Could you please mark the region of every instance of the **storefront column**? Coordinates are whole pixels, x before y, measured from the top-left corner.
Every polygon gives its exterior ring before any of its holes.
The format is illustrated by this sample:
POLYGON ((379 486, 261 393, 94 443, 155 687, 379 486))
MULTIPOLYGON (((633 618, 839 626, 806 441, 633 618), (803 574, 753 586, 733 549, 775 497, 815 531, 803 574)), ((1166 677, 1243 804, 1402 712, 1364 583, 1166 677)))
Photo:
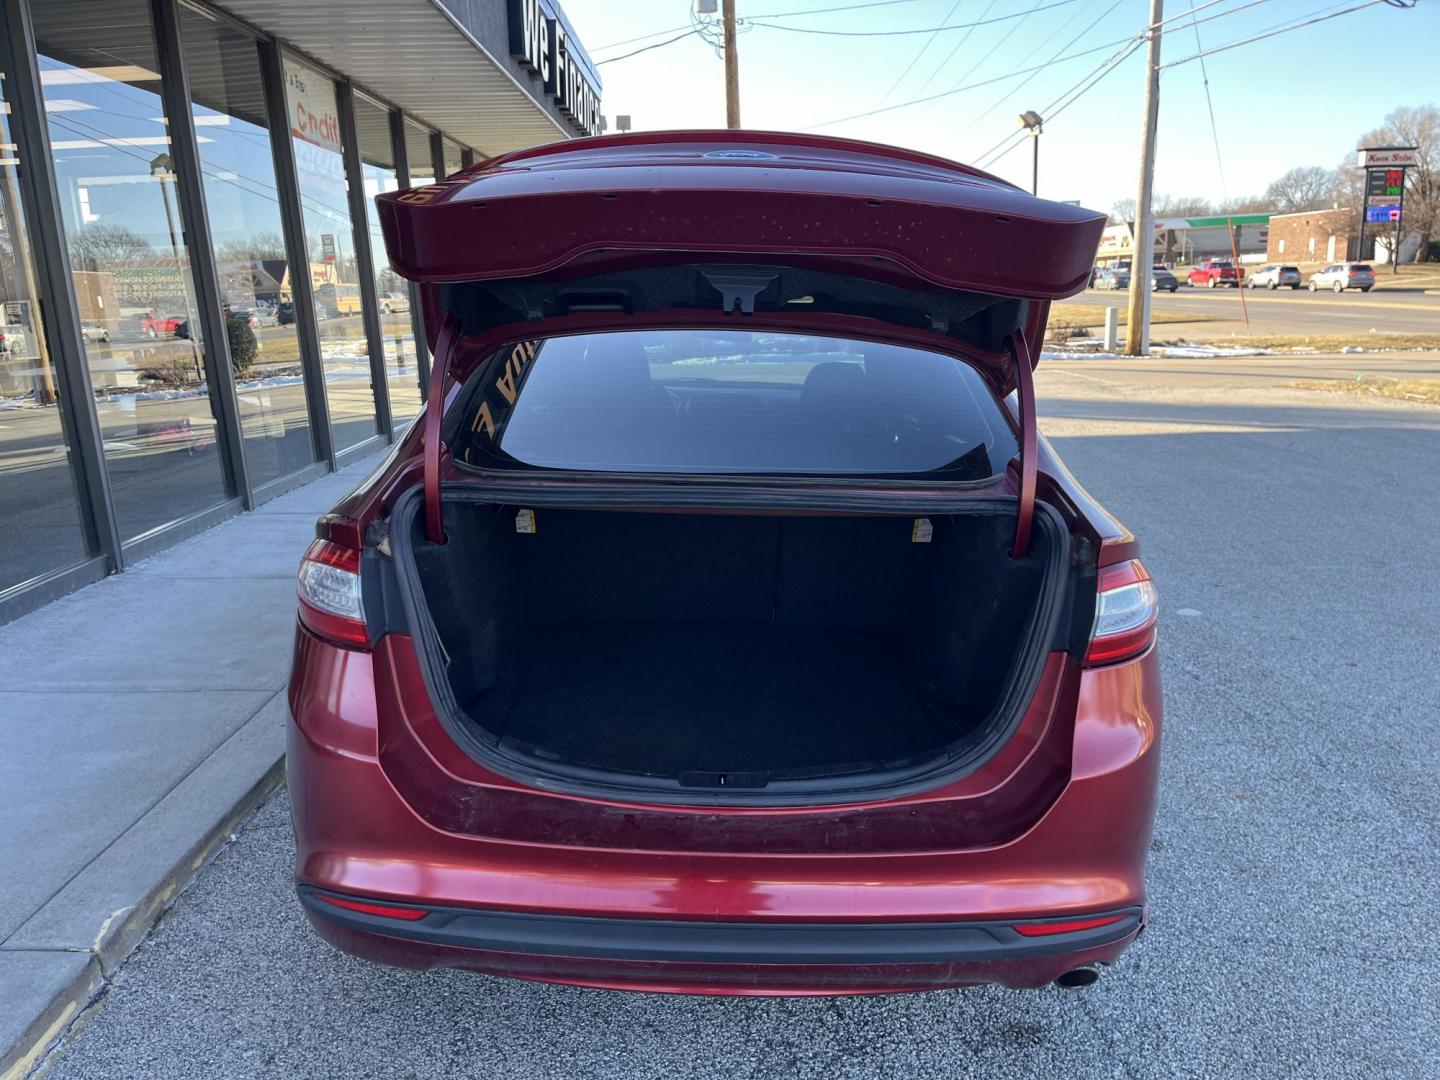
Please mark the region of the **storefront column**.
POLYGON ((317 458, 328 463, 331 470, 336 468, 334 441, 330 426, 323 361, 315 314, 315 302, 291 131, 285 94, 284 71, 279 44, 272 41, 259 41, 259 46, 278 196, 283 224, 289 284, 299 341, 311 430, 317 458))
POLYGON ((394 430, 385 365, 383 333, 375 287, 376 279, 373 256, 369 243, 368 217, 365 204, 364 175, 355 117, 353 88, 348 81, 340 81, 336 91, 338 118, 341 126, 344 166, 347 177, 347 190, 362 308, 362 321, 368 342, 372 383, 379 428, 386 442, 393 442, 394 430))
POLYGON ((73 449, 75 477, 83 508, 82 518, 88 549, 104 557, 112 571, 123 568, 122 543, 105 464, 102 435, 85 352, 64 231, 37 62, 34 32, 27 0, 0 0, 3 9, 0 48, 10 47, 4 61, 12 132, 21 150, 23 198, 29 217, 29 237, 34 249, 47 337, 57 376, 56 391, 62 422, 73 449))
POLYGON ((429 140, 433 174, 437 182, 443 180, 447 175, 444 150, 444 136, 440 131, 435 131, 430 134, 429 140))
MULTIPOLYGON (((427 398, 430 379, 430 357, 418 287, 412 282, 408 282, 412 322, 414 332, 418 377, 422 404, 427 398)), ((406 145, 403 113, 394 109, 390 114, 391 134, 397 179, 400 189, 411 187, 410 170, 406 145)))
POLYGON ((229 345, 229 337, 202 183, 188 80, 175 0, 151 0, 173 172, 176 178, 179 206, 195 289, 208 391, 219 426, 227 496, 240 498, 245 509, 254 509, 254 494, 245 461, 239 409, 229 345))

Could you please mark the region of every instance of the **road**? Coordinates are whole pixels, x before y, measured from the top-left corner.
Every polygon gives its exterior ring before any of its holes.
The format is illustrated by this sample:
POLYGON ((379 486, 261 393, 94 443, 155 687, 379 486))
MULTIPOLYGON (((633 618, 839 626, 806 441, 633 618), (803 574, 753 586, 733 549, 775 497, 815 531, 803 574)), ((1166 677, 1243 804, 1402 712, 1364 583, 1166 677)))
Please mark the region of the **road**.
MULTIPOLYGON (((1419 291, 1347 292, 1340 294, 1289 290, 1245 289, 1243 299, 1250 319, 1248 329, 1242 319, 1242 298, 1236 289, 1189 288, 1183 285, 1174 293, 1156 293, 1152 309, 1157 313, 1198 315, 1208 321, 1156 324, 1152 335, 1158 340, 1182 336, 1191 340, 1207 340, 1235 335, 1355 334, 1357 344, 1363 344, 1372 329, 1383 332, 1428 333, 1440 335, 1440 296, 1419 291)), ((1122 291, 1091 289, 1064 302, 1102 309, 1110 305, 1125 309, 1127 295, 1122 291)), ((1096 311, 1096 325, 1103 324, 1103 313, 1096 311)))
POLYGON ((1440 849, 1440 674, 1434 628, 1440 588, 1433 538, 1440 533, 1440 478, 1434 468, 1440 408, 1287 388, 1291 368, 1255 377, 1230 361, 1045 363, 1040 375, 1042 425, 1076 474, 1138 535, 1161 591, 1166 720, 1162 801, 1149 871, 1152 927, 1120 963, 1089 990, 1016 993, 989 988, 884 998, 788 1000, 673 998, 560 988, 446 972, 419 974, 376 968, 336 953, 309 933, 290 890, 291 839, 283 795, 262 809, 205 871, 119 975, 76 1037, 50 1062, 54 1080, 112 1076, 602 1077, 1103 1076, 1428 1077, 1440 1075, 1439 890, 1435 852, 1440 849))

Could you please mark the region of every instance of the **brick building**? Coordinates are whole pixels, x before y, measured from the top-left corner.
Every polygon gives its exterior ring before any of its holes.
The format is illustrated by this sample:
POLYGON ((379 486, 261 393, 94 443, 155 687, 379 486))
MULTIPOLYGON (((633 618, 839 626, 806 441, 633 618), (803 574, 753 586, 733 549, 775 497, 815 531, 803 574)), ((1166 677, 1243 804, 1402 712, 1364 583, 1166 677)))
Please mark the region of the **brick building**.
POLYGON ((1278 262, 1331 262, 1351 258, 1356 242, 1356 214, 1353 209, 1337 208, 1270 216, 1266 259, 1278 262))

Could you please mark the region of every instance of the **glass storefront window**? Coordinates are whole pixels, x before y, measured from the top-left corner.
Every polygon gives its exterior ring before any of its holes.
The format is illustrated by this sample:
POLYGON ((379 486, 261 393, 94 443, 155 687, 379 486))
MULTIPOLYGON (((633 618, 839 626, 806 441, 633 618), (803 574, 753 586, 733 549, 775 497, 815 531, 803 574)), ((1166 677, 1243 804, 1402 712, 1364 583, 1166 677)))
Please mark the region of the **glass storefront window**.
POLYGON ((184 237, 148 3, 143 0, 113 0, 105 4, 52 0, 32 6, 42 89, 86 355, 104 441, 104 453, 121 535, 128 540, 217 504, 225 495, 215 420, 207 391, 194 289, 184 237))
POLYGON ((377 195, 399 188, 390 129, 390 112, 386 107, 358 93, 355 99, 355 117, 361 158, 368 230, 376 277, 376 286, 392 415, 397 427, 418 413, 421 403, 413 321, 410 316, 411 294, 408 282, 395 273, 389 265, 375 201, 377 195))
POLYGON ((187 61, 204 188, 239 405, 246 460, 255 487, 302 469, 314 460, 300 352, 256 41, 225 24, 180 6, 180 28, 187 61))
POLYGON ((435 180, 433 158, 431 150, 431 131, 407 118, 404 124, 404 136, 408 169, 411 187, 417 187, 433 184, 435 180))
POLYGON ((462 147, 447 137, 443 143, 444 169, 446 176, 452 175, 463 167, 462 160, 462 147))
POLYGON ((10 123, 10 108, 4 97, 4 72, 0 69, 0 592, 42 575, 74 564, 86 558, 77 493, 74 485, 69 442, 64 431, 57 402, 57 377, 45 336, 34 266, 23 221, 19 179, 22 163, 10 123))
POLYGON ((369 345, 363 322, 360 287, 334 82, 329 76, 287 55, 284 64, 288 110, 291 126, 313 288, 333 440, 336 450, 344 450, 378 433, 369 359, 369 345))

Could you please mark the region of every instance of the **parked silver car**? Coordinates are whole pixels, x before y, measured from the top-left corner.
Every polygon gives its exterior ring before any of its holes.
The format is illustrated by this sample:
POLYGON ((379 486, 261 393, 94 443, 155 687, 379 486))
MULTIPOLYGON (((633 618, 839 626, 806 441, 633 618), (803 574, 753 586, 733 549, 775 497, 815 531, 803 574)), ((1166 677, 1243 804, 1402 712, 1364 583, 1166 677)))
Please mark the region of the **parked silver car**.
POLYGON ((1130 280, 1130 272, 1128 268, 1102 268, 1095 273, 1093 287, 1097 289, 1109 289, 1116 290, 1129 288, 1130 280))
POLYGON ((410 302, 407 294, 398 292, 379 292, 377 296, 381 314, 404 313, 410 311, 410 302))
POLYGON ((1303 285, 1303 277, 1299 269, 1292 265, 1268 264, 1260 267, 1248 277, 1245 284, 1247 288, 1266 287, 1273 290, 1286 286, 1296 291, 1303 285))
POLYGON ((1366 264, 1356 263, 1354 264, 1333 264, 1312 275, 1307 285, 1311 292, 1315 292, 1322 288, 1329 288, 1338 293, 1348 289, 1358 289, 1363 292, 1368 292, 1375 285, 1375 275, 1372 267, 1366 264))

